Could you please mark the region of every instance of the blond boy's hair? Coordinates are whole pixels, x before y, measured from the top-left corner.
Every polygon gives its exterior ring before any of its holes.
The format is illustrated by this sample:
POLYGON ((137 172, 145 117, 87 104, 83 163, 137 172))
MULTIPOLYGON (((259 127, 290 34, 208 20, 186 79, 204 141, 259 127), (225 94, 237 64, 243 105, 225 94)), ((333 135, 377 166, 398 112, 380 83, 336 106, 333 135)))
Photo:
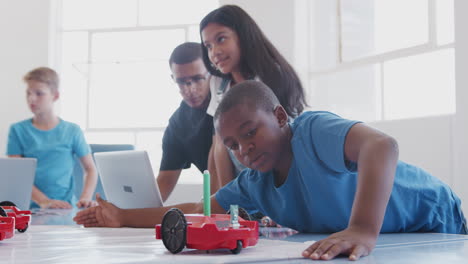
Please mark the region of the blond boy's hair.
POLYGON ((25 82, 32 81, 36 81, 44 83, 48 85, 53 92, 58 92, 59 82, 59 78, 57 73, 53 69, 46 67, 41 67, 34 69, 27 73, 23 78, 25 82))

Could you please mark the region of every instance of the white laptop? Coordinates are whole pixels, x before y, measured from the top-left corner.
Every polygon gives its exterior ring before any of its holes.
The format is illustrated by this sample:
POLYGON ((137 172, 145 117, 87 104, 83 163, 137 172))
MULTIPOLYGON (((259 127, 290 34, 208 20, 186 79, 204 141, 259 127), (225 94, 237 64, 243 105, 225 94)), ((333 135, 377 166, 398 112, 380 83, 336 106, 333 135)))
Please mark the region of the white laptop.
POLYGON ((11 201, 21 210, 28 210, 30 206, 32 191, 36 168, 36 158, 0 158, 0 202, 5 201, 11 201))
POLYGON ((96 164, 101 180, 105 194, 108 200, 117 206, 124 209, 135 208, 148 208, 161 207, 163 203, 152 169, 150 161, 146 151, 137 151, 133 150, 131 151, 99 152, 94 154, 96 164))

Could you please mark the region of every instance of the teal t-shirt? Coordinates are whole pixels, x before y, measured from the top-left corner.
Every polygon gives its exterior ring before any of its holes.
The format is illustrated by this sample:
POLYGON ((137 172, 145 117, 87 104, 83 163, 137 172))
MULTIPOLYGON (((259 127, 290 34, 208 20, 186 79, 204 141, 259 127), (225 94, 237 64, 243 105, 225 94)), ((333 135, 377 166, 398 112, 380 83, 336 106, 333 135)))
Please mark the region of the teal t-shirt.
MULTIPOLYGON (((236 204, 248 210, 257 209, 280 224, 303 232, 326 233, 341 231, 348 226, 358 178, 357 164, 345 160, 344 149, 345 138, 351 127, 358 122, 347 120, 328 112, 305 112, 290 125, 293 135, 291 142, 293 158, 287 179, 279 188, 274 185, 274 177, 272 172, 263 173, 249 169, 242 171, 239 176, 216 193, 216 200, 226 211, 230 204, 236 204)), ((392 192, 386 211, 381 232, 426 232, 465 233, 464 225, 465 221, 460 205, 460 200, 445 183, 419 168, 400 161, 397 166, 392 192)))
MULTIPOLYGON (((79 126, 73 123, 61 120, 57 126, 50 130, 40 130, 33 126, 31 118, 11 125, 8 137, 7 155, 20 155, 24 157, 37 158, 37 167, 34 181, 34 185, 41 191, 51 199, 62 200, 66 201, 75 206, 77 200, 74 194, 74 182, 72 173, 75 163, 75 155, 80 158, 90 153, 90 149, 79 126)), ((32 207, 37 207, 36 203, 32 203, 32 207)))

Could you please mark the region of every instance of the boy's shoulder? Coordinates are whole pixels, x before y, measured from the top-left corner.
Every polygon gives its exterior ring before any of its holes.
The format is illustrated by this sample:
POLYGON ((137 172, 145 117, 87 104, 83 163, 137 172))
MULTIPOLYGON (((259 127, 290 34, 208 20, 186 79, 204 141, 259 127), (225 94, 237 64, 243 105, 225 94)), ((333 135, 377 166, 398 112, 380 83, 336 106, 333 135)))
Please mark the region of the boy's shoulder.
POLYGON ((81 127, 77 124, 72 122, 61 119, 60 120, 59 126, 63 129, 77 131, 82 131, 81 127))
POLYGON ((361 121, 345 119, 334 113, 326 111, 307 111, 298 116, 291 124, 291 128, 296 136, 303 135, 308 135, 311 133, 316 136, 319 135, 323 136, 326 135, 331 135, 346 134, 349 129, 355 124, 361 122, 361 121))
POLYGON ((325 111, 306 111, 302 113, 292 122, 297 125, 308 122, 319 121, 324 121, 332 119, 342 119, 340 116, 331 112, 325 111))
POLYGON ((80 128, 81 127, 77 124, 69 121, 64 120, 60 118, 60 122, 63 123, 63 124, 68 126, 80 128))
POLYGON ((29 119, 25 119, 12 124, 11 127, 14 128, 24 128, 31 127, 32 125, 32 118, 27 118, 29 119))

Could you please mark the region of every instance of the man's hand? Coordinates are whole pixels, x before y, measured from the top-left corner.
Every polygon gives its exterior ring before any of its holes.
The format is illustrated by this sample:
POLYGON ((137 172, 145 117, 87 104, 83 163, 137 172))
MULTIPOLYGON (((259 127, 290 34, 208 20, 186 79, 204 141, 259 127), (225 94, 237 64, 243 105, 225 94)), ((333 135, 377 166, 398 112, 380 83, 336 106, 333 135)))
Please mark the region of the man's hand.
POLYGON ((98 202, 98 206, 92 207, 79 212, 77 214, 73 219, 77 224, 82 224, 86 227, 123 227, 122 218, 122 210, 114 205, 102 199, 99 194, 96 194, 96 201, 98 202))
POLYGON ((309 258, 315 260, 330 260, 340 254, 344 254, 349 256, 349 260, 358 260, 360 257, 369 255, 375 246, 377 236, 374 234, 362 229, 348 227, 348 228, 340 232, 335 233, 324 239, 316 242, 309 247, 302 253, 303 257, 309 258))

